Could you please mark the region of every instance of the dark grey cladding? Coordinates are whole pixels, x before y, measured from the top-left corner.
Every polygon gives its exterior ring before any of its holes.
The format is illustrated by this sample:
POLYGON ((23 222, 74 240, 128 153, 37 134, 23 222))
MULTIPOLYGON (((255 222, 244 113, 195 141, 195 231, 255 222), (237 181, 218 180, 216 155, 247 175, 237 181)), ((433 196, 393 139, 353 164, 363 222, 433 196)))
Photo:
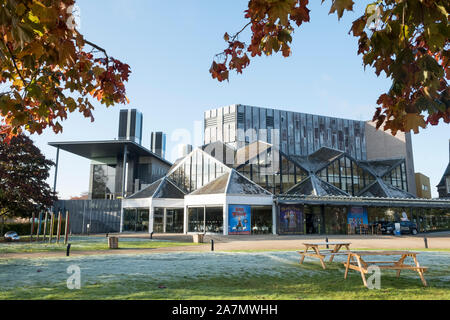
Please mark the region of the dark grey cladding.
POLYGON ((229 177, 229 173, 227 173, 211 182, 197 190, 191 193, 191 195, 212 194, 222 194, 226 192, 226 189, 229 177))
POLYGON ((315 196, 349 196, 349 194, 343 191, 331 184, 322 180, 314 175, 310 175, 309 177, 293 187, 284 194, 287 195, 305 195, 310 196, 308 195, 315 196))
POLYGON ((185 193, 181 189, 176 186, 166 177, 165 177, 156 181, 147 187, 140 191, 126 198, 129 199, 136 199, 155 198, 184 199, 185 193))
POLYGON ((245 177, 235 170, 231 169, 230 173, 227 173, 190 194, 191 195, 221 194, 238 195, 264 195, 268 196, 272 195, 272 194, 257 184, 250 180, 245 177))
POLYGON ((439 183, 437 186, 438 187, 445 186, 446 178, 446 177, 450 176, 450 163, 449 163, 439 183))
POLYGON ((226 192, 228 194, 241 195, 272 195, 272 194, 260 186, 233 169, 230 174, 231 176, 229 180, 226 192))
POLYGON ((375 175, 375 176, 382 177, 391 170, 404 160, 405 159, 387 159, 385 160, 360 161, 358 163, 361 167, 369 171, 375 175))
POLYGON ((366 197, 389 198, 416 198, 415 196, 407 192, 388 184, 383 182, 382 180, 378 179, 364 191, 359 196, 366 197))
POLYGON ((323 147, 308 156, 289 156, 289 158, 308 171, 314 173, 326 166, 330 163, 344 154, 344 153, 338 150, 332 149, 327 147, 323 147))

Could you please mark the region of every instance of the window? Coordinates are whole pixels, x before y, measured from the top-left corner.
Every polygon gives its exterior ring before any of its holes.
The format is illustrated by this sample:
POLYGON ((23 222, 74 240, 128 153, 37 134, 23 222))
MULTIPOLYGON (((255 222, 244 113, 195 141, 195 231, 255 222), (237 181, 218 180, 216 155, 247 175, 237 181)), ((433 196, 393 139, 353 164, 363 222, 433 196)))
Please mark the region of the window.
POLYGON ((446 178, 447 192, 448 193, 450 193, 450 176, 446 178))
POLYGON ((357 195, 360 191, 373 182, 375 179, 372 175, 365 171, 357 165, 358 164, 345 156, 336 160, 318 173, 319 177, 340 189, 353 195, 357 195))

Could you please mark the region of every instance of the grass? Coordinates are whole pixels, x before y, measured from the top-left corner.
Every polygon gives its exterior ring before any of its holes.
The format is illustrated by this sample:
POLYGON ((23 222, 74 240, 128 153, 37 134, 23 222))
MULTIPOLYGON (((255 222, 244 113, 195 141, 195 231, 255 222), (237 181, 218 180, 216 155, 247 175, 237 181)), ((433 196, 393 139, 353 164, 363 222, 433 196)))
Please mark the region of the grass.
MULTIPOLYGON (((383 277, 381 290, 370 290, 363 287, 359 274, 350 274, 348 279, 344 280, 341 272, 336 267, 309 277, 301 276, 297 273, 292 272, 281 276, 254 276, 247 274, 198 278, 161 282, 144 278, 128 277, 107 283, 95 282, 83 286, 81 290, 68 290, 65 283, 58 283, 53 286, 41 287, 23 287, 0 292, 0 299, 153 299, 178 299, 205 300, 212 299, 225 300, 234 299, 238 300, 257 299, 267 300, 326 299, 351 300, 382 299, 407 299, 416 300, 439 299, 450 300, 450 286, 440 287, 431 282, 429 287, 422 287, 419 278, 415 279, 405 278, 396 279, 394 274, 383 277)), ((321 267, 315 263, 307 263, 304 267, 316 270, 321 267)))
MULTIPOLYGON (((0 254, 13 253, 26 253, 49 252, 65 251, 67 247, 62 240, 59 244, 53 243, 36 242, 0 243, 0 254)), ((119 241, 119 248, 130 249, 146 249, 168 247, 197 245, 194 243, 167 241, 158 241, 143 239, 137 240, 122 238, 119 241)), ((71 251, 88 251, 109 250, 107 240, 106 238, 93 237, 90 239, 77 238, 69 239, 69 243, 71 244, 71 251)))
MULTIPOLYGON (((421 248, 351 248, 351 250, 356 251, 380 251, 378 250, 385 251, 406 251, 429 252, 450 252, 450 248, 444 248, 440 249, 436 248, 427 248, 429 249, 421 248)), ((222 252, 245 252, 249 253, 266 252, 282 252, 287 250, 285 249, 237 249, 235 250, 225 250, 222 252)), ((305 249, 301 246, 299 246, 298 251, 303 250, 305 249)), ((345 248, 341 249, 345 251, 345 248)))
POLYGON ((373 300, 382 299, 395 300, 399 299, 422 300, 435 299, 450 300, 450 254, 426 253, 427 257, 423 264, 431 267, 426 276, 429 287, 423 287, 417 273, 410 271, 404 271, 400 278, 396 278, 395 271, 382 271, 381 290, 369 290, 363 286, 360 274, 351 270, 348 279, 344 280, 344 268, 340 262, 326 264, 328 268, 324 271, 316 260, 307 259, 303 265, 299 265, 294 252, 267 253, 181 253, 142 255, 116 256, 97 258, 72 258, 68 261, 62 258, 38 263, 33 259, 12 260, 0 266, 0 272, 9 270, 7 266, 14 266, 23 272, 25 285, 9 286, 0 284, 0 299, 186 299, 199 300, 216 299, 220 300, 241 299, 273 300, 282 299, 292 300, 303 299, 373 300), (56 271, 72 263, 79 263, 82 268, 82 286, 80 290, 67 290, 65 268, 59 275, 56 271), (43 271, 30 276, 29 272, 36 271, 36 266, 43 271), (116 265, 122 269, 116 270, 110 265, 116 265), (32 263, 37 263, 31 267, 22 267, 32 263), (154 266, 160 266, 160 270, 155 270, 154 266), (43 277, 37 282, 36 277, 43 277))

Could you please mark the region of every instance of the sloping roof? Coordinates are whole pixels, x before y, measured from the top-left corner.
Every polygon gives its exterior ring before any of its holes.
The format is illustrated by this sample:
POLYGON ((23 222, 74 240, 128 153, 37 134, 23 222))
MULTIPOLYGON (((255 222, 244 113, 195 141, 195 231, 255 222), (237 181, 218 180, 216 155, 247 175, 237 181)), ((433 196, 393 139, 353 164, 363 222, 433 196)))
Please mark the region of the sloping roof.
POLYGON ((163 177, 153 183, 147 187, 126 198, 129 199, 156 198, 162 198, 183 199, 185 194, 185 193, 171 182, 167 177, 163 177))
POLYGON ((231 172, 225 174, 195 191, 190 194, 191 195, 219 194, 242 195, 262 195, 271 196, 271 193, 233 169, 232 168, 231 172))
POLYGON ((386 183, 380 179, 378 179, 365 190, 358 196, 365 197, 389 198, 416 198, 415 196, 405 191, 386 183))
POLYGON ((198 189, 192 192, 190 195, 211 194, 221 194, 226 192, 226 188, 227 186, 230 173, 226 173, 213 181, 198 189))
POLYGON ((226 191, 227 194, 248 195, 252 194, 253 195, 271 195, 273 194, 263 188, 246 177, 238 172, 236 170, 232 169, 228 183, 226 191))
POLYGON ((326 166, 336 159, 343 155, 344 152, 326 147, 322 147, 308 156, 289 156, 292 160, 302 167, 309 171, 309 172, 314 173, 326 166))
POLYGON ((382 177, 389 172, 404 160, 403 158, 397 158, 395 159, 376 160, 362 161, 358 161, 358 163, 362 168, 367 170, 376 176, 381 177, 382 177))
POLYGON ((123 154, 125 145, 130 153, 140 156, 150 156, 158 159, 168 166, 172 165, 170 162, 139 144, 130 140, 103 140, 101 141, 81 141, 59 142, 49 142, 48 145, 55 147, 91 160, 99 158, 116 157, 121 154, 123 154))
POLYGON ((314 175, 310 175, 310 176, 288 190, 285 194, 288 195, 304 195, 325 196, 349 196, 349 194, 329 183, 321 179, 314 175))
POLYGON ((445 186, 446 182, 446 177, 449 176, 450 176, 450 161, 439 183, 436 187, 440 187, 445 186))

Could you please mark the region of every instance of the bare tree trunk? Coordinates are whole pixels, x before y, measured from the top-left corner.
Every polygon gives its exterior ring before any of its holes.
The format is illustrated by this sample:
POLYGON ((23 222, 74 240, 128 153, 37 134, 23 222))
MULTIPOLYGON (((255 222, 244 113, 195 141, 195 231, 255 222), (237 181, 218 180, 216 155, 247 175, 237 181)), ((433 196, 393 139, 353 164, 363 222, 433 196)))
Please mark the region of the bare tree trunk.
POLYGON ((1 220, 2 220, 0 230, 0 236, 3 236, 4 232, 3 234, 5 221, 5 216, 3 216, 1 220))

